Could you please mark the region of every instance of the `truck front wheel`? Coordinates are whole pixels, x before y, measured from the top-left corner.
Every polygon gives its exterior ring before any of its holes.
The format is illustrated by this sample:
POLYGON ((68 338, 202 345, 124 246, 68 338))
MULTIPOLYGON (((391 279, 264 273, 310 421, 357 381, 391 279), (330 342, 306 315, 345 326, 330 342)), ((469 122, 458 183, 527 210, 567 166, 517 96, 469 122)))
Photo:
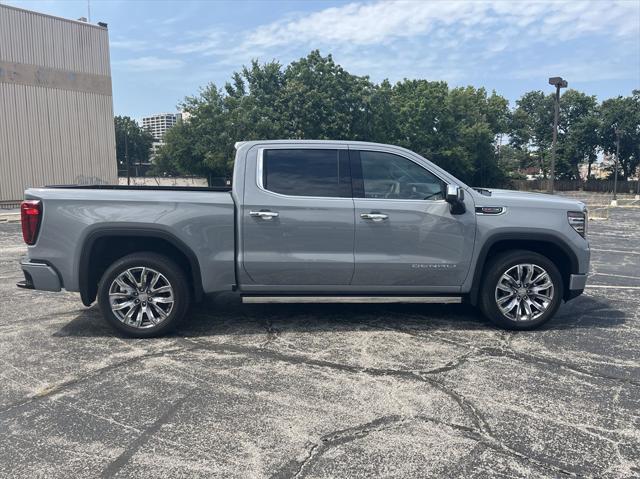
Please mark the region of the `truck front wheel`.
POLYGON ((155 253, 142 252, 128 255, 115 261, 103 274, 98 287, 98 301, 104 318, 114 327, 128 336, 143 338, 161 335, 173 329, 186 314, 190 301, 189 283, 183 270, 169 258, 155 253))
POLYGON ((559 308, 563 294, 563 286, 561 274, 555 264, 546 257, 534 252, 522 250, 516 250, 501 253, 487 265, 481 293, 481 308, 486 317, 495 324, 505 329, 520 330, 534 329, 551 319, 559 308))

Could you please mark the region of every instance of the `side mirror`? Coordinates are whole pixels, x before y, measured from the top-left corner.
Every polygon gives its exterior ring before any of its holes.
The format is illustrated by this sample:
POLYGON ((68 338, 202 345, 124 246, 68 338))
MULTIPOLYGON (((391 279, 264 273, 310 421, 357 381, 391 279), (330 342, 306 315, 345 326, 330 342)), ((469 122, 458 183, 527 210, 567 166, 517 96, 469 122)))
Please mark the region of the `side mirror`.
POLYGON ((461 214, 465 212, 464 195, 464 190, 458 186, 449 183, 446 187, 445 201, 450 204, 450 209, 452 214, 461 214))

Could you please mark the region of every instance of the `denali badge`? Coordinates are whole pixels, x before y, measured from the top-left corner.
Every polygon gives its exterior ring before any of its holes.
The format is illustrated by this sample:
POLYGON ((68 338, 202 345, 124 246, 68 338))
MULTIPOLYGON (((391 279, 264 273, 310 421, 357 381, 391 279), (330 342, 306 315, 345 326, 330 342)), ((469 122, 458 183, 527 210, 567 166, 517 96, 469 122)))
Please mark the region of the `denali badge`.
POLYGON ((415 269, 453 269, 457 268, 457 264, 431 264, 419 263, 415 263, 410 266, 415 269))

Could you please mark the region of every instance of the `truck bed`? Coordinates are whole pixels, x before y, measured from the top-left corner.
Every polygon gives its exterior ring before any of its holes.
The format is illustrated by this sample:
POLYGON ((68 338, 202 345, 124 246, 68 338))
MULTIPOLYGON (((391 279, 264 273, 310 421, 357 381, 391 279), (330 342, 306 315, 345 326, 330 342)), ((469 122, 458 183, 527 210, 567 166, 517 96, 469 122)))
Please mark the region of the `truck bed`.
POLYGON ((195 262, 202 275, 200 280, 204 293, 229 290, 235 283, 235 206, 230 187, 211 188, 101 185, 59 185, 40 188, 31 188, 26 191, 26 199, 41 200, 43 213, 38 239, 35 245, 29 247, 29 258, 34 261, 45 261, 59 273, 64 289, 71 291, 79 291, 82 283, 80 271, 83 256, 90 253, 92 245, 98 238, 108 236, 112 242, 123 236, 142 238, 148 237, 149 244, 160 239, 167 240, 193 253, 195 262))
POLYGON ((93 185, 48 185, 44 188, 65 189, 85 189, 108 190, 127 190, 152 191, 156 190, 165 191, 200 191, 223 192, 232 192, 232 186, 217 186, 209 187, 187 186, 171 186, 135 185, 125 185, 95 184, 93 185))

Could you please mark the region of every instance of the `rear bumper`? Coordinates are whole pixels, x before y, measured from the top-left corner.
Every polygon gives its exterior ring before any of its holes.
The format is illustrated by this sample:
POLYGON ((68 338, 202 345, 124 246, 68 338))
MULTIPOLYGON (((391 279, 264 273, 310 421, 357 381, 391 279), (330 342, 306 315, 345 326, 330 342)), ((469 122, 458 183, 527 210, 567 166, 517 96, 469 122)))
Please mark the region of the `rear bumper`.
POLYGON ((571 274, 569 280, 569 289, 565 295, 565 300, 570 300, 582 294, 586 286, 587 278, 587 274, 571 274))
POLYGON ((48 291, 61 291, 61 281, 56 271, 50 266, 48 264, 32 262, 28 260, 22 260, 21 265, 25 279, 24 281, 17 283, 17 286, 26 289, 34 289, 48 291))

